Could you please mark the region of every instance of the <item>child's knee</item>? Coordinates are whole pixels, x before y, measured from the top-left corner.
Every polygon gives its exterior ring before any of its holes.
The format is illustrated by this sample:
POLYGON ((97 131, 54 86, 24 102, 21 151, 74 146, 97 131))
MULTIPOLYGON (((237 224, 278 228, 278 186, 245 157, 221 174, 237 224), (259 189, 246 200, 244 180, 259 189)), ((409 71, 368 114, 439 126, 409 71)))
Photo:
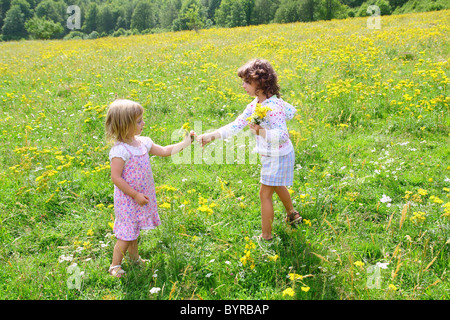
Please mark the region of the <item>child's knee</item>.
POLYGON ((274 188, 269 186, 266 186, 262 185, 259 192, 260 199, 264 199, 271 198, 274 192, 274 188))

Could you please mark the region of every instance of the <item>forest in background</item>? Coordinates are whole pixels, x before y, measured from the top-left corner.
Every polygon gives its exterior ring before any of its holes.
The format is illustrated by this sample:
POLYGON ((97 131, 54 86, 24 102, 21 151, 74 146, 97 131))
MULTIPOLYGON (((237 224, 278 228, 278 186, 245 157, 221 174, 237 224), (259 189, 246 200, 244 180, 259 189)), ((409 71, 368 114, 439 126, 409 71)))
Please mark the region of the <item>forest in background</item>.
POLYGON ((0 41, 27 39, 90 39, 108 36, 122 36, 184 30, 196 30, 215 27, 233 27, 274 23, 306 22, 366 16, 377 14, 386 15, 450 9, 449 0, 282 0, 96 0, 92 1, 86 0, 0 0, 0 41), (372 5, 378 6, 379 12, 367 9, 372 5), (74 5, 78 11, 71 10, 74 5))

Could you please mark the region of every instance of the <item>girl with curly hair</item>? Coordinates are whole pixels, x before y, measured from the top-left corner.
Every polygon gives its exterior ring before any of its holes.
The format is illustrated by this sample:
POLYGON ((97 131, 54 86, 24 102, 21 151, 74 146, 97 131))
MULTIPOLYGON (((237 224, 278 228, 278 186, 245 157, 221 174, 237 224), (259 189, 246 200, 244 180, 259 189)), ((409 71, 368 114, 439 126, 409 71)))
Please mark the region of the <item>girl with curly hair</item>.
POLYGON ((261 202, 262 233, 257 239, 272 240, 272 224, 274 217, 273 201, 272 197, 275 192, 282 202, 286 210, 286 222, 292 224, 301 222, 302 218, 294 208, 287 186, 292 186, 295 160, 295 152, 287 130, 286 121, 292 119, 296 111, 294 107, 280 98, 279 87, 276 73, 268 61, 260 59, 256 59, 248 62, 238 69, 238 75, 243 81, 242 86, 247 93, 255 98, 234 121, 213 132, 200 135, 197 139, 203 146, 216 139, 225 139, 239 132, 248 125, 256 140, 256 152, 260 153, 262 166, 261 171, 259 198, 261 202), (265 116, 256 123, 248 120, 255 116, 255 109, 257 115, 259 110, 266 110, 265 116))

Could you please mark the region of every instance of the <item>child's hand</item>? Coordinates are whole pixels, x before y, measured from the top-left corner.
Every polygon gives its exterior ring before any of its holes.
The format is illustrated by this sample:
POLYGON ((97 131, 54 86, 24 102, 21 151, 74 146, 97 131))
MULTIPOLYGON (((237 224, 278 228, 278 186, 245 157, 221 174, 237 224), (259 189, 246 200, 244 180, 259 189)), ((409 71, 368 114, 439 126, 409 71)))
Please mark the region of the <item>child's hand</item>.
POLYGON ((189 144, 192 143, 197 135, 196 134, 192 129, 190 132, 186 134, 185 138, 185 142, 189 141, 189 144))
POLYGON ((146 205, 149 201, 149 197, 141 193, 137 193, 137 194, 134 198, 135 201, 141 206, 142 206, 146 205))
POLYGON ((260 130, 263 129, 260 125, 251 123, 250 125, 249 123, 249 127, 252 133, 258 135, 260 134, 260 130))
POLYGON ((202 148, 203 147, 207 144, 216 139, 214 135, 210 133, 211 134, 203 134, 197 137, 197 141, 202 144, 202 148))

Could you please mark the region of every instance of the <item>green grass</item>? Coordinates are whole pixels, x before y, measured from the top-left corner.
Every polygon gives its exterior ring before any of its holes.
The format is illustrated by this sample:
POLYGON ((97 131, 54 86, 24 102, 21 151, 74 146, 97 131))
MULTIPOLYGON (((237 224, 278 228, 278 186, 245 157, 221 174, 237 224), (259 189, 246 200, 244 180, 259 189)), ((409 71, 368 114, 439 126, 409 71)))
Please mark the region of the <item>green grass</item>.
MULTIPOLYGON (((450 128, 448 85, 448 11, 382 17, 382 30, 367 30, 365 18, 321 22, 220 29, 80 41, 29 41, 0 43, 0 186, 0 298, 5 299, 349 299, 449 299, 449 249, 450 128), (151 262, 143 268, 124 262, 127 275, 121 280, 110 277, 107 272, 112 257, 113 185, 109 177, 108 150, 103 125, 107 105, 117 96, 136 100, 146 108, 144 134, 163 146, 174 142, 173 134, 188 121, 195 130, 201 120, 202 133, 231 122, 253 98, 246 96, 236 75, 237 68, 253 57, 268 58, 278 71, 283 98, 299 107, 296 117, 288 123, 297 156, 292 198, 306 221, 296 229, 285 225, 282 203, 274 196, 275 216, 273 227, 276 238, 270 246, 258 244, 253 236, 260 234, 259 163, 249 163, 250 140, 245 141, 246 164, 232 163, 224 151, 222 164, 207 159, 220 159, 209 145, 202 153, 198 145, 190 148, 191 163, 175 164, 171 158, 151 158, 159 205, 169 203, 171 208, 158 208, 163 225, 139 237, 140 255, 151 262), (289 280, 290 273, 304 276, 302 280, 289 280), (425 212, 424 221, 413 218, 420 212, 425 212), (293 287, 293 297, 282 293, 293 287), (210 212, 200 210, 202 203, 208 207, 210 212), (392 200, 382 203, 383 194, 392 200), (152 287, 161 291, 151 294, 152 287), (373 285, 378 278, 379 288, 373 285)), ((237 137, 234 149, 236 158, 242 141, 237 137)))

